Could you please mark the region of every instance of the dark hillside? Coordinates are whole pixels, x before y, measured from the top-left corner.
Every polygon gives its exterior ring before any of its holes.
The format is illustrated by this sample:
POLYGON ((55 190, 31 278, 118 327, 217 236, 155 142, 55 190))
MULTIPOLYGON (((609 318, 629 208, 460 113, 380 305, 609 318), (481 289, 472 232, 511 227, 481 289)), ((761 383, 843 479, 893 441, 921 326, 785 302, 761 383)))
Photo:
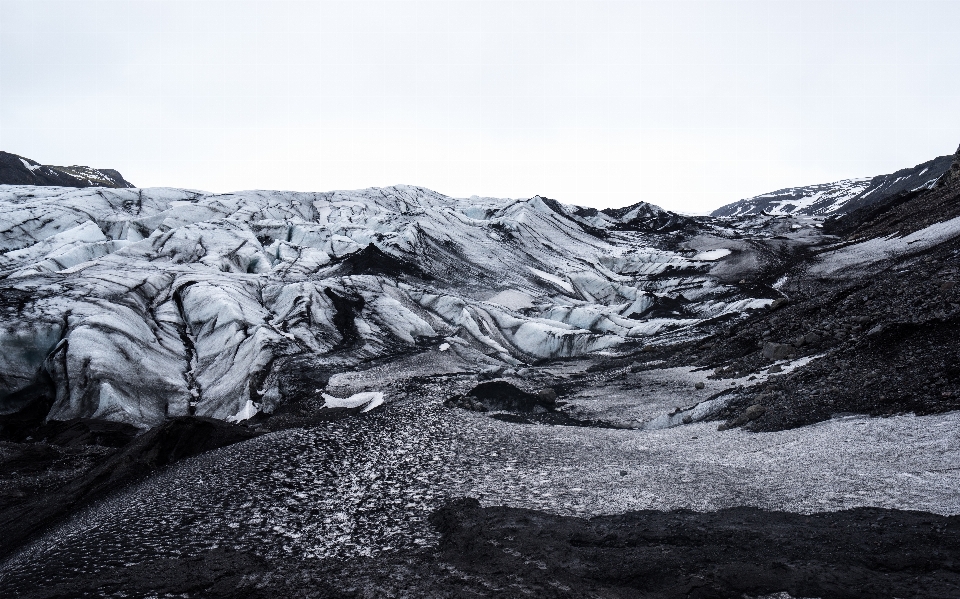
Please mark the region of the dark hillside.
POLYGON ((85 166, 60 166, 42 165, 30 159, 6 152, 0 151, 0 185, 34 185, 39 186, 128 188, 136 187, 127 180, 117 171, 112 169, 96 169, 85 166))

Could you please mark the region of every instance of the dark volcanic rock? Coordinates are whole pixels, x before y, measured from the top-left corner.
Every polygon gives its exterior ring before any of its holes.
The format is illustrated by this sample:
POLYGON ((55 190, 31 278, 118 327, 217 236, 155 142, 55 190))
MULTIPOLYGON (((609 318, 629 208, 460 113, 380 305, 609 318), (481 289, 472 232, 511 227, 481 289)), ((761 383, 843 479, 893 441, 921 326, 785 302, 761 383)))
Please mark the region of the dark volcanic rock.
POLYGON ((715 217, 738 216, 774 211, 808 215, 841 215, 868 208, 876 204, 882 204, 915 190, 927 189, 951 168, 954 156, 947 155, 938 157, 915 166, 902 169, 890 174, 876 176, 868 181, 847 180, 830 183, 783 189, 738 201, 718 208, 710 214, 715 217))
POLYGON ((644 511, 585 519, 505 507, 482 508, 476 499, 456 499, 433 513, 429 519, 442 536, 437 549, 341 560, 305 560, 292 555, 276 561, 222 548, 206 551, 197 556, 156 559, 136 565, 109 567, 97 575, 78 572, 60 584, 25 589, 17 596, 34 599, 74 596, 132 596, 344 598, 379 597, 443 598, 460 597, 511 598, 515 597, 584 598, 724 599, 786 593, 791 596, 830 599, 954 598, 960 595, 960 518, 927 513, 868 508, 808 515, 737 507, 704 514, 690 511, 644 511))
MULTIPOLYGON (((960 238, 948 236, 922 252, 908 253, 872 264, 862 272, 852 271, 842 276, 810 276, 820 261, 830 260, 829 252, 804 258, 796 272, 786 276, 783 290, 789 290, 791 300, 776 310, 756 312, 743 319, 725 325, 708 338, 680 346, 667 359, 666 366, 685 366, 693 362, 716 370, 719 378, 765 371, 776 376, 747 387, 715 416, 730 426, 744 425, 752 431, 768 431, 799 427, 846 414, 890 415, 903 413, 932 414, 960 409, 960 379, 955 374, 960 338, 960 238), (817 358, 786 373, 769 366, 771 360, 791 358, 791 352, 797 358, 817 358), (769 410, 761 417, 744 422, 739 418, 760 397, 769 410)), ((882 214, 868 218, 861 212, 851 213, 835 221, 850 233, 847 242, 880 237, 905 235, 960 215, 960 180, 903 196, 895 205, 875 206, 882 214)))
POLYGON ((120 448, 125 446, 136 437, 139 429, 129 424, 95 419, 75 419, 67 421, 51 421, 36 430, 34 438, 55 445, 66 447, 73 447, 85 445, 95 445, 106 447, 120 448))
POLYGON ((620 208, 610 208, 602 210, 603 213, 620 221, 616 229, 654 233, 670 233, 680 231, 686 231, 695 232, 700 226, 696 219, 688 217, 672 212, 664 210, 656 206, 643 202, 620 208))
POLYGON ((960 182, 960 146, 954 155, 952 163, 949 170, 942 176, 938 182, 938 186, 947 186, 960 182))
POLYGON ((500 410, 524 413, 532 413, 553 410, 555 401, 551 401, 547 397, 525 392, 507 381, 498 380, 479 384, 467 393, 466 397, 471 399, 473 403, 479 403, 488 410, 500 410))
POLYGON ((654 296, 653 300, 649 308, 640 315, 644 318, 681 318, 689 316, 689 312, 686 307, 690 303, 681 293, 674 297, 668 297, 654 296))
MULTIPOLYGON (((143 434, 117 453, 59 489, 13 506, 0 512, 0 528, 6 533, 0 537, 0 555, 13 550, 31 535, 88 501, 136 480, 160 468, 194 455, 254 437, 256 433, 245 427, 207 418, 183 417, 173 419, 143 434)), ((92 430, 97 426, 77 422, 67 426, 53 437, 71 439, 69 432, 79 426, 92 430)))
POLYGON ((765 415, 767 411, 765 406, 759 404, 755 404, 750 406, 735 418, 719 426, 717 430, 726 430, 747 424, 747 423, 758 419, 765 415))
MULTIPOLYGON (((752 508, 733 508, 710 513, 642 511, 587 520, 503 507, 481 508, 476 500, 461 498, 436 511, 431 520, 441 532, 440 556, 465 574, 463 588, 489 581, 526 589, 532 596, 585 597, 725 598, 786 592, 795 597, 848 598, 913 597, 960 597, 960 517, 870 508, 810 515, 765 511, 752 508)), ((481 596, 513 596, 506 589, 481 596)))
POLYGON ((257 589, 251 580, 251 575, 262 574, 266 568, 266 562, 257 556, 224 548, 211 550, 195 557, 172 557, 140 563, 116 566, 95 577, 79 577, 69 582, 25 590, 19 596, 24 599, 46 599, 114 595, 139 597, 178 596, 217 598, 243 598, 258 599, 276 596, 269 592, 257 589))
POLYGON ((171 420, 149 431, 138 438, 118 456, 123 464, 111 469, 111 480, 132 479, 161 467, 200 453, 252 438, 257 434, 245 427, 210 418, 196 417, 179 417, 171 420))
POLYGON ((794 353, 795 348, 789 344, 783 344, 771 342, 766 342, 763 348, 763 356, 769 360, 774 361, 784 360, 794 353))
POLYGON ((0 416, 0 439, 18 441, 22 441, 31 436, 42 426, 47 415, 55 400, 56 389, 51 378, 45 370, 40 370, 35 381, 23 388, 3 398, 4 405, 8 407, 16 407, 14 411, 0 416))
POLYGON ((110 169, 96 169, 84 166, 72 166, 68 167, 41 165, 30 159, 6 152, 0 151, 0 185, 24 185, 78 187, 134 188, 133 184, 125 180, 118 171, 110 169))
POLYGON ((362 296, 350 297, 338 294, 328 287, 323 290, 325 294, 332 301, 335 311, 333 322, 342 339, 335 348, 341 350, 350 349, 360 342, 361 337, 356 325, 356 316, 366 303, 362 296))
MULTIPOLYGON (((882 200, 873 202, 842 216, 829 219, 824 222, 824 232, 844 236, 850 239, 882 237, 891 235, 904 236, 934 224, 960 215, 960 176, 953 175, 953 168, 940 179, 937 186, 931 190, 923 189, 907 190, 886 197, 882 200)), ((960 162, 954 162, 957 166, 957 171, 960 172, 960 162)))
POLYGON ((630 428, 626 425, 590 420, 582 420, 571 416, 559 410, 557 402, 557 391, 553 388, 545 388, 536 393, 529 393, 504 380, 495 380, 478 384, 465 395, 451 397, 443 405, 480 412, 492 412, 491 417, 499 420, 516 424, 547 424, 551 425, 608 428, 630 428))
POLYGON ((417 265, 397 258, 384 252, 374 244, 370 243, 362 249, 343 258, 341 262, 347 269, 341 275, 350 274, 365 274, 398 277, 405 275, 411 275, 426 280, 433 280, 432 276, 424 271, 417 265))

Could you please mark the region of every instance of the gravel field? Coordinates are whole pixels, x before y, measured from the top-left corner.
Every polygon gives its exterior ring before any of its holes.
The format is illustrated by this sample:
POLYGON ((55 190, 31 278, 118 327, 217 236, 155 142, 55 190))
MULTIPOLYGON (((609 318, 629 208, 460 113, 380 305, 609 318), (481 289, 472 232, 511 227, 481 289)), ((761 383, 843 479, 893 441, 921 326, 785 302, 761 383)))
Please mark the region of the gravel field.
POLYGON ((789 431, 753 433, 737 429, 718 433, 716 423, 698 423, 656 431, 512 424, 441 404, 448 382, 440 380, 420 386, 420 396, 400 399, 370 413, 312 428, 277 432, 187 460, 80 513, 7 560, 0 571, 0 594, 15 595, 20 589, 54 584, 122 565, 136 564, 165 556, 187 557, 225 548, 254 554, 275 563, 394 555, 436 545, 439 536, 427 517, 451 497, 478 497, 483 505, 528 508, 559 515, 594 516, 642 509, 711 511, 739 505, 806 514, 866 506, 924 511, 943 515, 960 514, 960 413, 916 417, 908 415, 885 418, 847 417, 789 431))

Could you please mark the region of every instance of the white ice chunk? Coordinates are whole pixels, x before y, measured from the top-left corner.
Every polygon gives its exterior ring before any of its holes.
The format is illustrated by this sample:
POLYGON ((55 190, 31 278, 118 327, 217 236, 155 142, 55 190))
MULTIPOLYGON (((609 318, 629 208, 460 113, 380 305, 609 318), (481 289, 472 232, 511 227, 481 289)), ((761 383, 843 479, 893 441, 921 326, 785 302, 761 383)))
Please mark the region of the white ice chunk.
POLYGON ((227 418, 227 421, 232 422, 239 422, 250 419, 258 413, 259 409, 253 401, 248 399, 243 407, 234 415, 227 418))
POLYGON ((543 280, 543 281, 551 283, 568 293, 573 294, 574 290, 568 282, 557 276, 532 267, 528 267, 531 272, 537 277, 543 280))
POLYGON ((384 394, 381 392, 362 392, 353 395, 347 398, 339 398, 326 394, 321 394, 325 401, 323 408, 355 408, 364 406, 361 412, 368 412, 384 403, 384 394))

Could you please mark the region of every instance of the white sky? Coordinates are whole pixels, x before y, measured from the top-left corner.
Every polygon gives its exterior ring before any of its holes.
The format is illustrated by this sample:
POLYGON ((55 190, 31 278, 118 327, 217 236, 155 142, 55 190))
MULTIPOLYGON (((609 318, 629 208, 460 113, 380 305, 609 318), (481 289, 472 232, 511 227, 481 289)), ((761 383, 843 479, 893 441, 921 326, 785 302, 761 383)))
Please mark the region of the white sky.
POLYGON ((318 191, 411 183, 456 196, 547 197, 595 207, 620 206, 643 200, 679 211, 704 212, 735 200, 784 187, 887 173, 954 151, 960 141, 960 1, 882 0, 643 1, 408 1, 0 0, 0 148, 49 164, 77 164, 116 169, 138 186, 172 186, 222 191, 256 188, 318 191))

